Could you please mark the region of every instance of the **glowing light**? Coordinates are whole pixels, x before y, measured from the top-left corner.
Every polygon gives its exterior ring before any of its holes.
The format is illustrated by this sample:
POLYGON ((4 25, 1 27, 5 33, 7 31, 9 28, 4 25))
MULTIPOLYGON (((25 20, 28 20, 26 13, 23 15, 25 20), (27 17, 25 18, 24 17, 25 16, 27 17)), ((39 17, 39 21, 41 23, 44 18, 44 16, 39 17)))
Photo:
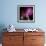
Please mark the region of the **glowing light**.
POLYGON ((33 13, 33 10, 30 8, 28 8, 26 12, 26 15, 29 16, 30 14, 30 17, 33 13))

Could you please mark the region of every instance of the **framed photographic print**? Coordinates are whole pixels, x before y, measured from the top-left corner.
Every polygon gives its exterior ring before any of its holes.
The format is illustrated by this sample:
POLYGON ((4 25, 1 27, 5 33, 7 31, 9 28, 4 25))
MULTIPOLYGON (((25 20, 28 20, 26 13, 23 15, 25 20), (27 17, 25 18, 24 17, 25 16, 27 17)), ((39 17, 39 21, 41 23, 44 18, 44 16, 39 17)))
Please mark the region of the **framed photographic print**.
POLYGON ((35 22, 35 5, 18 5, 17 8, 17 21, 20 22, 33 22, 31 23, 35 22))

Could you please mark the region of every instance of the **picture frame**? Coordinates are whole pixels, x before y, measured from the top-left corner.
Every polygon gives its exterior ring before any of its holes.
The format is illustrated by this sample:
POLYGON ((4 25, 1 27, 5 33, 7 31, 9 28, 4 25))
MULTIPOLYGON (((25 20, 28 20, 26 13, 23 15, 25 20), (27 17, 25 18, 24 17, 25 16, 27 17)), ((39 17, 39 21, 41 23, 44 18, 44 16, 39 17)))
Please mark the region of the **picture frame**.
POLYGON ((28 23, 26 22, 31 23, 35 22, 35 5, 17 5, 17 22, 28 23))

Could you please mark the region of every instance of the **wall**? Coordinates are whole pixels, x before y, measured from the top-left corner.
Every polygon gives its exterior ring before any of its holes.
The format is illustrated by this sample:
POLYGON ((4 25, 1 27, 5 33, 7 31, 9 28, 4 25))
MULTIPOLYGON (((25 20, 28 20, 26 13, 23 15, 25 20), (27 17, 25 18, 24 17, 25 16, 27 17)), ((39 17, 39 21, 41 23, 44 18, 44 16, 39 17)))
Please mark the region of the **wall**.
POLYGON ((1 0, 1 9, 0 22, 0 26, 2 24, 6 26, 10 24, 12 24, 17 28, 27 28, 31 27, 29 28, 34 27, 41 27, 46 28, 46 7, 45 3, 46 5, 46 0, 42 1, 44 0, 20 0, 22 1, 18 0, 1 0), (27 5, 35 5, 35 23, 18 23, 17 20, 17 5, 22 5, 20 4, 27 5))
POLYGON ((12 24, 17 28, 36 28, 38 27, 42 28, 46 33, 46 0, 0 0, 0 32, 2 28, 3 26, 3 28, 9 26, 7 25, 12 24), (35 23, 18 23, 17 20, 17 5, 22 5, 20 4, 27 5, 35 5, 35 23))

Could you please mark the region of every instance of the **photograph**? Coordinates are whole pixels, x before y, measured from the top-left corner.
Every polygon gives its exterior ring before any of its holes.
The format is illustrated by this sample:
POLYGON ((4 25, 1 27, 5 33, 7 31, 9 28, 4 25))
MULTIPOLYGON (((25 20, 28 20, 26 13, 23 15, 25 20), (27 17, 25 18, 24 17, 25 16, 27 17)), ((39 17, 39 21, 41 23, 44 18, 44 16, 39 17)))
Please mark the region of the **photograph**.
POLYGON ((35 7, 34 6, 36 5, 18 5, 18 11, 17 9, 18 13, 17 11, 18 17, 17 16, 18 22, 34 22, 35 20, 34 16, 35 18, 35 7))

